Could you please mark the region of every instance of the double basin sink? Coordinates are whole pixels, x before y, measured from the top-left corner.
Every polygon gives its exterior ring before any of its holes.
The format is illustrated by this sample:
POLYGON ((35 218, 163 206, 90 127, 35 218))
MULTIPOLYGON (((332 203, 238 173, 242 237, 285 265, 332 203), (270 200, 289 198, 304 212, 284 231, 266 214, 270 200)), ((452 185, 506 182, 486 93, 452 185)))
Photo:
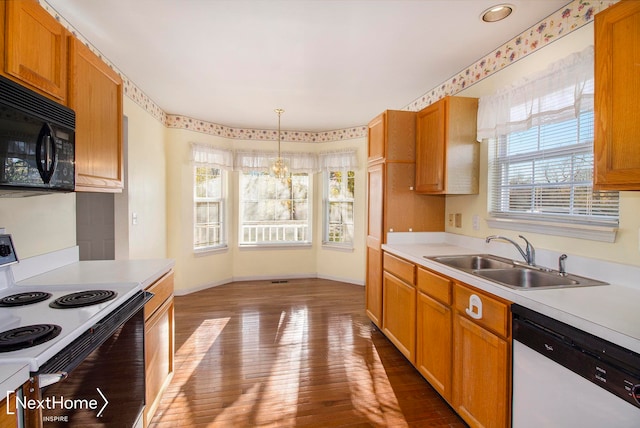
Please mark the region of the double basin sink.
POLYGON ((424 256, 428 259, 462 271, 469 272, 483 278, 514 289, 528 290, 533 289, 545 289, 604 285, 608 283, 593 279, 565 273, 545 268, 529 265, 505 258, 486 254, 474 254, 472 255, 455 255, 430 257, 424 256))

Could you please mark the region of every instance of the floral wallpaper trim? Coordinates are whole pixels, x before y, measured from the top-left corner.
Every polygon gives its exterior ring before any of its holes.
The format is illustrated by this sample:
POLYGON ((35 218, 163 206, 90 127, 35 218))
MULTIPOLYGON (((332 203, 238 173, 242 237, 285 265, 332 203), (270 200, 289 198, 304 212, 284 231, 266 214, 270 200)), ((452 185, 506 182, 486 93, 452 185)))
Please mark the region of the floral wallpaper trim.
MULTIPOLYGON (((575 0, 527 30, 433 89, 403 108, 405 110, 418 111, 448 95, 454 95, 471 85, 489 76, 546 45, 592 21, 596 13, 618 2, 619 0, 575 0)), ((123 78, 123 93, 168 128, 185 129, 226 138, 263 141, 277 141, 277 130, 263 130, 234 128, 184 116, 167 114, 150 98, 94 47, 44 0, 39 0, 41 6, 123 78)), ((367 137, 367 125, 357 127, 321 132, 291 131, 281 131, 282 141, 314 143, 339 141, 367 137)))
POLYGON ((595 14, 618 2, 620 0, 599 0, 595 1, 583 0, 575 0, 514 38, 435 88, 420 97, 404 108, 403 110, 418 111, 446 96, 456 94, 473 84, 499 71, 520 59, 532 53, 592 21, 595 14))

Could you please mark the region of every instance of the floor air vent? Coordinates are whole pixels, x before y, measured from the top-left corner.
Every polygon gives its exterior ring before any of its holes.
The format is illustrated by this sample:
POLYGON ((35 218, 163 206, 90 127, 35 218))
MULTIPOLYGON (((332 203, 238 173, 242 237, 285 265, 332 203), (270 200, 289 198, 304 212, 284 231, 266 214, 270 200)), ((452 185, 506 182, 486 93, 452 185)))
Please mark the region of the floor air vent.
POLYGON ((270 282, 273 284, 277 284, 288 283, 288 280, 274 280, 270 282))

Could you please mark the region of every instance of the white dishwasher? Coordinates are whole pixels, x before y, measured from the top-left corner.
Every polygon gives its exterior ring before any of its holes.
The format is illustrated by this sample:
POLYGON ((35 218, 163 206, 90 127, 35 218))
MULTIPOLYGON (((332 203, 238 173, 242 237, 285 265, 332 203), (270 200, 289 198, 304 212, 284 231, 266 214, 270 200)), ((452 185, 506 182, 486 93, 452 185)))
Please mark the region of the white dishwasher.
POLYGON ((569 427, 594 428, 640 428, 640 355, 568 325, 518 305, 513 305, 513 397, 512 428, 569 427))

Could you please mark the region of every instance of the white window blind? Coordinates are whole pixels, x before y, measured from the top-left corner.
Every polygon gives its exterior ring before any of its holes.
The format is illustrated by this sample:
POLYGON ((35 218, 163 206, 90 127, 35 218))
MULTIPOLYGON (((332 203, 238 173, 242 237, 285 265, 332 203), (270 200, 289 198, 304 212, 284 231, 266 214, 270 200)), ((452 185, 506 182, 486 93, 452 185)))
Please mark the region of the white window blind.
POLYGON ((594 136, 593 113, 593 50, 590 48, 551 65, 547 70, 495 95, 480 99, 478 117, 478 137, 491 139, 489 168, 490 212, 495 217, 574 223, 603 226, 616 226, 618 222, 618 192, 593 190, 593 140, 594 136))

